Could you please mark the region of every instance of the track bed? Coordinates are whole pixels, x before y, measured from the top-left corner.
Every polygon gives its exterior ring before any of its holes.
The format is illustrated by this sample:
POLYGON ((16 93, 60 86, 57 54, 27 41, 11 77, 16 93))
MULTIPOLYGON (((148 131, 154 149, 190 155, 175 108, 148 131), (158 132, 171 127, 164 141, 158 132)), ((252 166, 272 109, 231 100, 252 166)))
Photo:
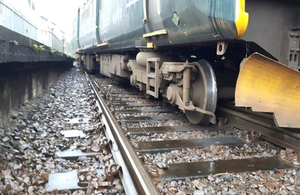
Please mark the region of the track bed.
POLYGON ((58 83, 52 87, 43 95, 33 101, 25 103, 21 109, 17 112, 13 112, 11 116, 11 127, 1 130, 1 140, 0 190, 0 194, 99 194, 103 193, 108 194, 125 194, 121 180, 118 175, 118 167, 114 166, 115 162, 105 135, 103 132, 103 127, 94 108, 93 102, 94 98, 86 80, 83 72, 74 69, 61 77, 58 83))
POLYGON ((252 132, 250 128, 236 128, 234 123, 223 123, 224 117, 220 120, 218 125, 210 126, 193 125, 188 122, 181 111, 167 104, 153 100, 149 100, 140 96, 140 92, 131 89, 115 81, 105 78, 94 77, 96 87, 120 125, 144 166, 161 194, 246 194, 269 193, 298 194, 299 188, 299 171, 297 167, 299 158, 297 150, 287 149, 281 145, 277 146, 265 140, 258 128, 252 132))

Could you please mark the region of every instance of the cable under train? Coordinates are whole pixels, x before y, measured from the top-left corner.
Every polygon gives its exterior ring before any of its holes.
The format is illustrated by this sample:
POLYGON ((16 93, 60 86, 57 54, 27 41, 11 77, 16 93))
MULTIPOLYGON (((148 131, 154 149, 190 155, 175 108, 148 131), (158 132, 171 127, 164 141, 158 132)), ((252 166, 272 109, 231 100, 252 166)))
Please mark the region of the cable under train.
POLYGON ((299 61, 300 51, 300 1, 287 0, 232 0, 88 0, 83 6, 78 9, 77 18, 74 20, 72 46, 78 61, 89 71, 97 71, 104 75, 115 78, 129 78, 132 86, 137 87, 148 96, 161 97, 178 106, 186 115, 189 121, 194 124, 203 124, 216 123, 215 111, 218 99, 234 99, 236 106, 251 107, 254 111, 267 112, 273 112, 276 125, 284 127, 300 127, 300 75, 298 71, 300 67, 299 61))

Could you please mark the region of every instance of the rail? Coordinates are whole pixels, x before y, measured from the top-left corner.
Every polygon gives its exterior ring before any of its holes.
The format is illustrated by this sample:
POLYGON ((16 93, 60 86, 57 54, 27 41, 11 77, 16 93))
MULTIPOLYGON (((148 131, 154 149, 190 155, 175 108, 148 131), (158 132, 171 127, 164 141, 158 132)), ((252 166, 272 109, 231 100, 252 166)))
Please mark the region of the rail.
POLYGON ((247 113, 236 110, 231 108, 218 106, 217 109, 217 117, 227 118, 228 124, 234 127, 245 130, 249 131, 253 131, 261 133, 261 138, 269 142, 279 146, 283 148, 290 148, 296 151, 296 152, 300 152, 300 134, 289 129, 276 127, 272 120, 266 120, 266 118, 262 116, 257 115, 254 113, 247 113))
POLYGON ((153 183, 151 178, 138 157, 135 151, 129 142, 123 131, 105 103, 103 99, 99 94, 96 89, 88 74, 86 72, 86 77, 92 88, 94 92, 97 99, 101 115, 101 121, 105 126, 106 132, 111 140, 112 146, 112 152, 115 158, 117 163, 122 167, 122 171, 121 178, 126 194, 135 194, 156 195, 160 194, 156 187, 153 183))

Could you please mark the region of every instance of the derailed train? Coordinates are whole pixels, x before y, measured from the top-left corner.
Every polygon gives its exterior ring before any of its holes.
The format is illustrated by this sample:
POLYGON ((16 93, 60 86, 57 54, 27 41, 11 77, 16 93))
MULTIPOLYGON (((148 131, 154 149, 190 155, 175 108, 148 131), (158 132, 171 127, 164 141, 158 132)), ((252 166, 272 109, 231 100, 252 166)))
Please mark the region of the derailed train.
POLYGON ((117 78, 128 78, 133 86, 137 87, 148 96, 167 98, 170 103, 178 105, 180 109, 184 111, 189 121, 195 124, 216 123, 215 112, 218 99, 227 98, 235 98, 236 105, 250 107, 255 111, 274 112, 276 125, 287 127, 300 127, 299 117, 300 93, 299 61, 300 49, 300 5, 299 1, 289 0, 231 0, 104 0, 88 0, 83 7, 79 7, 77 17, 73 24, 73 37, 72 46, 80 63, 89 71, 97 71, 106 76, 117 78))

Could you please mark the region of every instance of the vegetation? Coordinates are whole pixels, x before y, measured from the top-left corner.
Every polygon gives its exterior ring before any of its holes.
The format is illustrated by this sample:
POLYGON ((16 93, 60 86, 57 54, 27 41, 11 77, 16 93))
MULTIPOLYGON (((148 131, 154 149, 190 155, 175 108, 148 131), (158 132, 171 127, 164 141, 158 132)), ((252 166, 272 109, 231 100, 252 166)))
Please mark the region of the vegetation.
POLYGON ((19 45, 19 43, 15 40, 10 40, 10 44, 11 43, 15 45, 19 45))
POLYGON ((45 51, 45 47, 47 46, 43 45, 39 45, 39 46, 36 44, 34 44, 33 47, 34 50, 37 51, 45 51))
POLYGON ((65 54, 54 49, 51 49, 51 53, 52 53, 59 56, 63 56, 65 54))

